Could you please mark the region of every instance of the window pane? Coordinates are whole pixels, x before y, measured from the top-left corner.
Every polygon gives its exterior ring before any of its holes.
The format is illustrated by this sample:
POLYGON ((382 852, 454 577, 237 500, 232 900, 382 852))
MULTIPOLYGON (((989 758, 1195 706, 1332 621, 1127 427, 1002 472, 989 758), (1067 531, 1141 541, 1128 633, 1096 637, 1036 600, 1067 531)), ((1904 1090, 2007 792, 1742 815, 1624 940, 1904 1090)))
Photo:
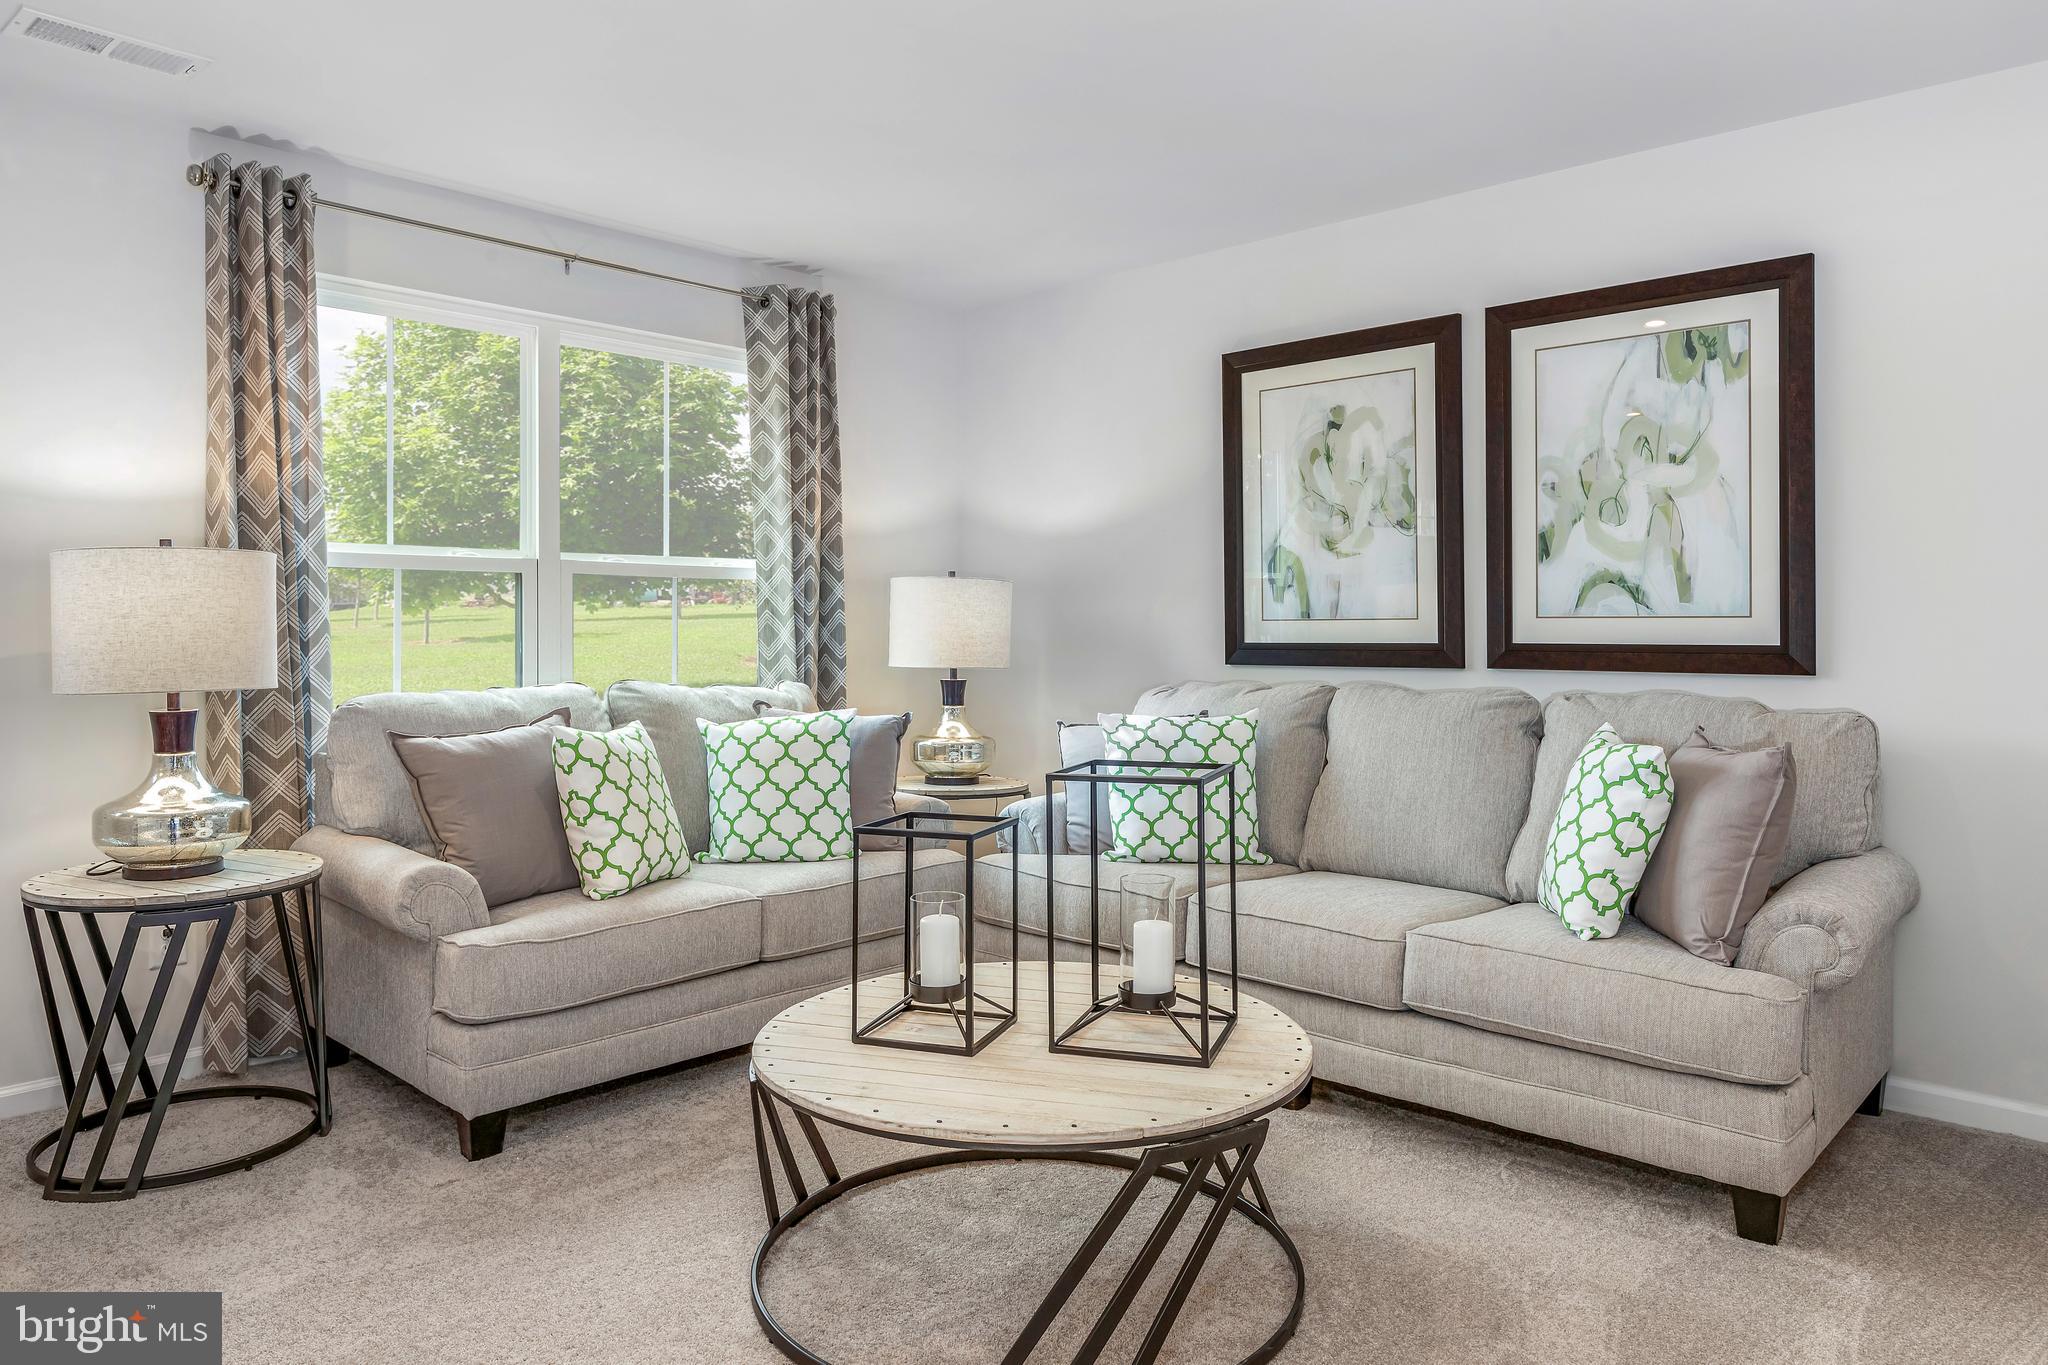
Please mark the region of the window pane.
POLYGON ((606 575, 576 575, 573 580, 574 613, 572 647, 574 679, 602 693, 612 682, 628 679, 662 681, 672 680, 672 629, 671 580, 617 577, 606 575))
POLYGON ((753 684, 757 682, 757 635, 755 583, 751 580, 685 580, 679 582, 680 599, 678 640, 679 682, 695 686, 718 684, 753 684))
POLYGON ((751 580, 677 580, 577 574, 574 579, 573 665, 575 679, 601 692, 613 682, 628 679, 674 681, 699 686, 720 683, 752 684, 757 680, 755 586, 751 580))
POLYGON ((399 573, 399 598, 402 618, 401 679, 403 690, 479 689, 520 683, 520 583, 519 576, 409 569, 399 573))
POLYGON ((605 351, 564 346, 562 352, 560 419, 561 545, 566 553, 658 555, 662 553, 663 407, 664 363, 605 351))
POLYGON ((391 615, 393 575, 389 569, 335 569, 329 571, 329 618, 333 701, 336 705, 361 695, 390 691, 392 683, 393 624, 391 615))
POLYGON ((318 308, 323 450, 329 539, 346 543, 387 544, 387 430, 385 317, 325 306, 318 308))
POLYGON ((514 337, 395 318, 392 323, 394 362, 393 452, 395 472, 394 540, 400 544, 487 549, 519 548, 520 420, 520 340, 514 337))
POLYGON ((747 558, 752 556, 752 517, 748 462, 744 439, 745 387, 743 378, 722 370, 673 364, 669 377, 670 486, 669 554, 696 557, 747 558))

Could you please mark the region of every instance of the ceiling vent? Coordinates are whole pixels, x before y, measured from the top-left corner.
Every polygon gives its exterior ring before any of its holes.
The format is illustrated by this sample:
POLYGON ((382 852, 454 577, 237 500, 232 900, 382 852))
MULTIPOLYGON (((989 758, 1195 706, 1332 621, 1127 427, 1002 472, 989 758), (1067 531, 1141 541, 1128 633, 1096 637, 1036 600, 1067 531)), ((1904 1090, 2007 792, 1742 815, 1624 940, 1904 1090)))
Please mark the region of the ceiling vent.
POLYGON ((210 59, 182 52, 24 7, 18 11, 3 32, 38 40, 90 56, 103 57, 164 74, 178 76, 192 75, 210 65, 210 59))

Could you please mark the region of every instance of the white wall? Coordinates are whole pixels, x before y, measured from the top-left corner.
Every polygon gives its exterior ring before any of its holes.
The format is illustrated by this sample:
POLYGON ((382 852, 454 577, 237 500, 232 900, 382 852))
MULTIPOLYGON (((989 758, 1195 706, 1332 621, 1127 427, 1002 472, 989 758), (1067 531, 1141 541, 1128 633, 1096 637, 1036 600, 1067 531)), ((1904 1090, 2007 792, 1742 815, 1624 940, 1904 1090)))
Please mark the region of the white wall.
MULTIPOLYGON (((0 577, 0 702, 9 774, 0 787, 0 884, 89 857, 88 814, 137 779, 145 759, 147 697, 53 697, 48 690, 47 552, 68 546, 201 539, 205 455, 201 196, 183 182, 184 165, 221 151, 312 173, 323 195, 719 283, 820 282, 792 273, 348 168, 328 157, 207 136, 146 113, 85 107, 56 93, 0 88, 0 251, 9 326, 0 330, 0 577)), ((893 492, 929 486, 949 450, 955 349, 945 317, 853 280, 832 281, 841 301, 841 386, 855 698, 868 707, 911 705, 911 679, 880 667, 887 574, 929 568, 918 546, 949 531, 937 505, 893 492)), ((569 273, 546 258, 327 212, 318 219, 317 255, 321 271, 728 344, 740 344, 738 303, 729 296, 582 267, 569 273)), ((0 1115, 56 1104, 54 1069, 20 922, 0 925, 0 1115)))
MULTIPOLYGON (((1895 1075, 1924 1084, 1899 1101, 2048 1136, 2048 894, 2044 894, 2042 784, 2048 753, 2038 702, 2048 671, 2040 559, 2048 484, 2040 411, 2048 354, 2040 319, 2048 282, 2048 66, 2038 66, 1550 175, 1124 274, 970 317, 963 568, 1017 582, 1012 668, 973 676, 971 711, 1004 744, 1003 766, 1042 774, 1052 760, 1052 720, 1126 706, 1145 685, 1174 678, 1313 675, 1315 670, 1226 669, 1222 661, 1218 356, 1226 351, 1454 311, 1465 314, 1467 659, 1484 663, 1482 320, 1487 305, 1810 250, 1817 254, 1819 676, 1809 680, 1411 670, 1356 674, 1421 686, 1512 684, 1534 691, 1679 686, 1754 696, 1777 706, 1856 706, 1883 732, 1888 836, 1923 872, 1926 899, 1901 930, 1895 1075), (1970 1093, 1951 1101, 1926 1084, 1970 1093)), ((1267 192, 1252 168, 1217 194, 1267 192)))

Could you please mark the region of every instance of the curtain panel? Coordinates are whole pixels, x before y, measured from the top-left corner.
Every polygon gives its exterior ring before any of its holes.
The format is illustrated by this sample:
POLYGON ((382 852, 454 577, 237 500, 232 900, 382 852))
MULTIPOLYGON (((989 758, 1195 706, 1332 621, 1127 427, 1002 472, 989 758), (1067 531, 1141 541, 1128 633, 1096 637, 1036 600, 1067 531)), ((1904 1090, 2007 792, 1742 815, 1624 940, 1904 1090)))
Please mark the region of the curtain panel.
MULTIPOLYGON (((205 531, 208 546, 269 550, 277 554, 277 688, 268 691, 207 694, 205 705, 207 764, 216 781, 238 790, 252 802, 252 847, 284 848, 306 829, 312 818, 313 754, 324 745, 331 700, 313 230, 314 197, 308 177, 286 180, 277 168, 251 163, 235 169, 224 155, 209 163, 217 175, 205 198, 204 283, 208 414, 205 531)), ((238 1073, 251 1061, 302 1048, 279 934, 266 901, 239 906, 205 1008, 205 1062, 210 1071, 238 1073)))
POLYGON ((764 686, 796 681, 811 687, 822 709, 843 706, 846 698, 845 618, 840 446, 836 408, 835 305, 831 295, 782 285, 747 289, 741 302, 748 371, 748 404, 758 608, 758 678, 764 686))

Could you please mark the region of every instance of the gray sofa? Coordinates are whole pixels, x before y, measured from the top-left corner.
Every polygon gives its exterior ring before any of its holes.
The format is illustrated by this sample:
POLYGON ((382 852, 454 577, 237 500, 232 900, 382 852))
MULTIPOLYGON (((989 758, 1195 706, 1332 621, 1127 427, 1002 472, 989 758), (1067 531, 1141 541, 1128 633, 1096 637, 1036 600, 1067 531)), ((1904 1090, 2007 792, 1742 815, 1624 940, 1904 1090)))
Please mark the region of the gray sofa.
MULTIPOLYGON (((1754 702, 1677 692, 1561 693, 1544 702, 1512 689, 1411 690, 1389 684, 1184 683, 1144 693, 1137 714, 1260 712, 1257 770, 1261 844, 1273 863, 1241 869, 1237 896, 1239 972, 1250 990, 1290 1013, 1315 1036, 1318 1079, 1721 1182, 1732 1188, 1738 1232, 1771 1243, 1782 1231, 1785 1197, 1854 1112, 1878 1112, 1891 1049, 1893 926, 1918 900, 1917 876, 1903 858, 1881 846, 1876 727, 1854 711, 1775 711, 1754 702), (1790 743, 1799 777, 1790 841, 1771 896, 1748 928, 1732 967, 1706 962, 1632 919, 1611 939, 1581 943, 1534 901, 1543 842, 1572 758, 1602 720, 1628 738, 1677 747, 1698 725, 1725 747, 1790 743)), ((1062 956, 1085 952, 1090 822, 1058 796, 1018 803, 1019 847, 976 866, 977 908, 991 920, 1007 918, 1011 858, 1019 862, 1021 919, 1043 957, 1047 863, 1054 885, 1054 939, 1062 956)), ((1227 894, 1213 869, 1206 907, 1213 966, 1228 965, 1227 894)), ((1182 942, 1194 893, 1193 868, 1177 867, 1182 942)), ((1103 887, 1134 865, 1101 862, 1103 887)))
MULTIPOLYGON (((849 975, 847 863, 700 865, 684 876, 601 902, 572 889, 489 906, 473 876, 436 858, 407 776, 386 734, 449 735, 514 726, 566 705, 577 728, 602 729, 640 719, 655 741, 692 849, 707 847, 708 808, 697 716, 724 721, 751 718, 757 699, 805 710, 812 700, 801 688, 692 688, 633 682, 614 685, 603 698, 577 684, 465 692, 386 694, 356 699, 336 709, 318 766, 317 824, 294 845, 325 859, 321 893, 328 1022, 333 1039, 453 1110, 464 1155, 477 1160, 501 1149, 508 1110, 541 1099, 748 1044, 770 1016, 849 975)), ((902 899, 903 853, 871 852, 861 858, 863 938, 883 939, 861 955, 878 970, 900 961, 901 944, 888 933, 902 899)), ((956 852, 918 851, 919 889, 960 889, 964 863, 956 852)), ((898 796, 897 808, 944 811, 943 803, 898 796)))

